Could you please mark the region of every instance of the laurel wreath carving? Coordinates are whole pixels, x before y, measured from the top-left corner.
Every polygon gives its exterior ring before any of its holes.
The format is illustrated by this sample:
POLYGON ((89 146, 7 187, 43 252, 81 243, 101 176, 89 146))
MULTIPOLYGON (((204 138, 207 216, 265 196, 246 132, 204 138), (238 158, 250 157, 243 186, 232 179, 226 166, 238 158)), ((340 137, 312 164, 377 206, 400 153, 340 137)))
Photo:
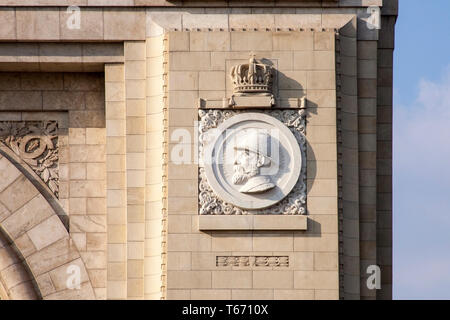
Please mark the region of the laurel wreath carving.
POLYGON ((46 121, 42 122, 34 121, 23 122, 11 121, 0 122, 0 141, 2 142, 25 162, 42 180, 46 184, 56 197, 59 197, 58 146, 57 141, 58 137, 57 133, 58 129, 58 125, 56 121, 46 121))

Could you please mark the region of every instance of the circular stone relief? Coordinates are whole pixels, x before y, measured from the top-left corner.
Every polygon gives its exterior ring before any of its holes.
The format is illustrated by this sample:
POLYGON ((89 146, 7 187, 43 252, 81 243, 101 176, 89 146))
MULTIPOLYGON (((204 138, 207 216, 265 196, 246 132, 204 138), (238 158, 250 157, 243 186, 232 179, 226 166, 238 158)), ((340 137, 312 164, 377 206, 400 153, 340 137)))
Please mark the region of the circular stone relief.
POLYGON ((268 115, 260 113, 241 113, 226 120, 215 129, 211 137, 205 145, 204 150, 203 164, 205 168, 205 174, 211 187, 218 197, 227 202, 243 209, 260 209, 269 207, 277 203, 287 196, 293 188, 299 178, 302 166, 302 159, 299 144, 290 129, 278 120, 268 115))

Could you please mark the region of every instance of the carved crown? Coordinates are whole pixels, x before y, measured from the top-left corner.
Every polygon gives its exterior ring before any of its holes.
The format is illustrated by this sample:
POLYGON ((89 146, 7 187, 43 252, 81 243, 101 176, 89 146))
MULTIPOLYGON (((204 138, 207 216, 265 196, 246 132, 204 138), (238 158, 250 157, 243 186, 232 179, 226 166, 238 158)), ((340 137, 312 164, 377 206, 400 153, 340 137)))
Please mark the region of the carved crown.
POLYGON ((251 93, 264 94, 271 94, 272 90, 273 76, 273 67, 256 60, 255 56, 253 54, 249 60, 249 63, 236 65, 231 70, 230 75, 232 79, 234 87, 234 93, 239 94, 251 93))

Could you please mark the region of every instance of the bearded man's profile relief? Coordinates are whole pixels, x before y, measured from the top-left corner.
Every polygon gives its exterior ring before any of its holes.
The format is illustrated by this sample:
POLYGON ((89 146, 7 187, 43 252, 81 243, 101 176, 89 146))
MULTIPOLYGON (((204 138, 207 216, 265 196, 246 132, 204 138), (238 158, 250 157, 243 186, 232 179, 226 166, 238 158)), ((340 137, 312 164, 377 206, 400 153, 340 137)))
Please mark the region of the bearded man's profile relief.
POLYGON ((235 185, 242 185, 242 187, 238 190, 243 193, 259 193, 267 191, 275 187, 275 184, 271 181, 270 177, 266 176, 260 174, 260 168, 265 167, 270 167, 272 161, 265 153, 267 149, 265 147, 270 138, 268 134, 257 129, 249 129, 240 141, 237 142, 235 147, 234 172, 232 180, 235 185))

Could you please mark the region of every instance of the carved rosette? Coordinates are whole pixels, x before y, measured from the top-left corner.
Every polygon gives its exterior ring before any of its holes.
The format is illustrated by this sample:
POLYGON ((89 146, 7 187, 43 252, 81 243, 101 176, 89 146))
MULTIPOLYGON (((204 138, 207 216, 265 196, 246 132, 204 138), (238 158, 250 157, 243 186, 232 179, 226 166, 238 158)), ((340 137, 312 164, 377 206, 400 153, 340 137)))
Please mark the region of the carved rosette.
MULTIPOLYGON (((306 130, 306 123, 305 119, 306 113, 304 109, 297 109, 295 110, 282 110, 260 111, 273 117, 285 124, 291 130, 299 144, 302 155, 304 165, 302 168, 299 179, 289 195, 279 202, 272 206, 264 209, 250 210, 240 208, 224 201, 214 193, 207 180, 204 169, 201 162, 199 168, 199 194, 200 214, 205 215, 238 215, 259 214, 306 215, 306 140, 305 136, 306 130)), ((235 115, 246 111, 234 110, 215 110, 199 110, 200 123, 199 126, 199 159, 203 159, 204 145, 213 138, 207 134, 209 130, 215 128, 223 122, 235 115)))
POLYGON ((42 180, 46 184, 57 198, 59 194, 58 150, 57 139, 58 126, 56 121, 42 121, 44 122, 33 121, 21 122, 9 121, 0 122, 0 141, 10 149, 32 169, 42 180))

